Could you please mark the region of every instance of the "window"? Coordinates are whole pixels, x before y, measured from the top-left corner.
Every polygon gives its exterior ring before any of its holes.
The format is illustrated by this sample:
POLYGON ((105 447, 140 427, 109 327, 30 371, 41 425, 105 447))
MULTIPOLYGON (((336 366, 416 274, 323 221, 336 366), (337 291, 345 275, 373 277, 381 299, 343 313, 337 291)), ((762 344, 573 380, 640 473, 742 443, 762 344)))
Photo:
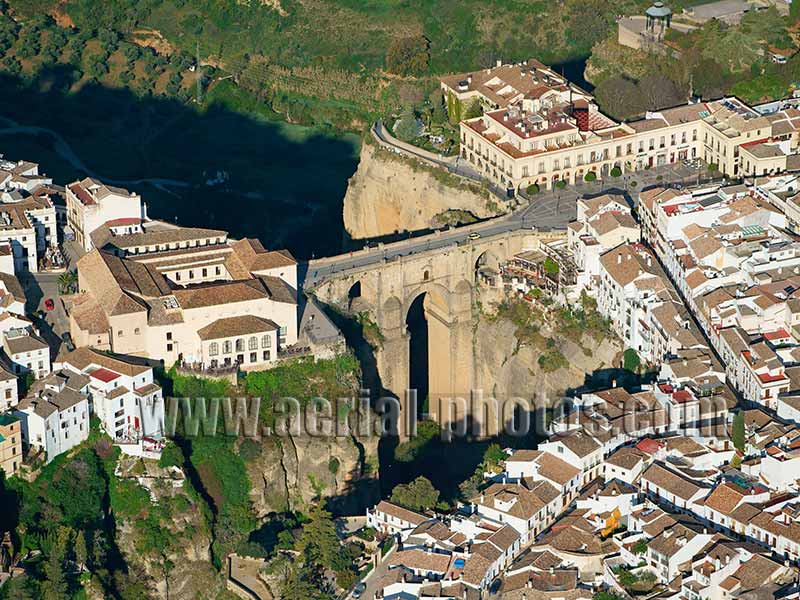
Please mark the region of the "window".
POLYGON ((138 327, 134 329, 134 333, 135 335, 139 335, 140 333, 140 327, 139 329, 138 327))
POLYGON ((244 340, 240 338, 235 341, 235 348, 237 352, 243 351, 244 349, 244 340))
POLYGON ((123 337, 123 330, 119 330, 117 335, 119 336, 117 337, 123 337))
POLYGON ((257 362, 257 352, 251 352, 250 355, 250 362, 252 363, 257 362))
POLYGON ((179 271, 175 273, 175 277, 176 281, 180 281, 181 279, 181 271, 180 273, 179 271))
POLYGON ((270 359, 270 352, 271 351, 267 350, 263 352, 263 360, 265 361, 269 361, 270 359))
POLYGON ((270 336, 268 335, 263 335, 262 338, 262 348, 270 348, 271 345, 270 340, 270 336))
POLYGON ((166 351, 168 352, 172 352, 173 348, 173 344, 172 343, 168 343, 166 346, 166 351))
POLYGON ((232 346, 231 341, 227 340, 223 343, 223 353, 226 354, 230 354, 232 350, 232 346))
POLYGON ((194 272, 193 270, 189 270, 188 275, 189 275, 189 279, 193 279, 194 277, 194 272))
POLYGON ((215 269, 215 273, 217 276, 221 275, 221 268, 218 266, 216 266, 215 269))
POLYGON ((257 350, 258 348, 258 340, 256 336, 253 336, 249 338, 248 343, 248 350, 257 350))
POLYGON ((170 341, 173 339, 172 334, 172 332, 167 332, 166 334, 166 338, 169 342, 170 341))
POLYGON ((209 346, 209 354, 210 356, 214 356, 218 355, 219 351, 219 347, 217 342, 212 342, 209 346))

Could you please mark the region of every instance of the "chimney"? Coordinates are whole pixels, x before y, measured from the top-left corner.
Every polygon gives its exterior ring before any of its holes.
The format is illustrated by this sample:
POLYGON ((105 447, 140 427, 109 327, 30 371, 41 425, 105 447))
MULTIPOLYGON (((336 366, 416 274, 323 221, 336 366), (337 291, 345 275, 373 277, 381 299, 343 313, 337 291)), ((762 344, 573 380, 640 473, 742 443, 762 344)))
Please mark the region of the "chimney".
POLYGON ((550 575, 554 575, 554 567, 552 566, 550 566, 549 571, 550 575))
POLYGON ((622 260, 622 256, 623 255, 619 254, 617 256, 617 264, 621 264, 622 260))

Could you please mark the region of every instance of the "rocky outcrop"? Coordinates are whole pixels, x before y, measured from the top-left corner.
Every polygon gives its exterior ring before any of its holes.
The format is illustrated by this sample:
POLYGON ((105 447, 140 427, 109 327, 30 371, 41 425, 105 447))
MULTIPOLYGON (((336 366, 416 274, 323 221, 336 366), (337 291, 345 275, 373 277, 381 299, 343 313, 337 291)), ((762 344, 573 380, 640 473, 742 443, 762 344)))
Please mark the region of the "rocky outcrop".
POLYGON ((454 175, 412 159, 398 156, 369 143, 363 143, 358 169, 350 180, 344 201, 344 225, 351 237, 357 239, 380 237, 403 231, 421 230, 443 225, 443 215, 464 214, 468 219, 485 218, 501 213, 500 207, 494 201, 487 190, 475 184, 471 184, 454 175))
POLYGON ((586 334, 579 343, 553 334, 554 347, 562 353, 569 365, 547 373, 537 362, 543 350, 533 345, 519 345, 515 333, 517 326, 509 320, 500 319, 496 320, 480 318, 475 333, 475 344, 476 384, 486 394, 499 399, 511 397, 534 398, 540 399, 550 406, 567 390, 581 387, 590 373, 613 366, 615 358, 622 349, 619 341, 611 336, 598 340, 586 334))
POLYGON ((302 434, 293 436, 276 436, 263 440, 263 448, 260 456, 248 464, 248 473, 252 486, 250 495, 257 518, 264 518, 271 513, 304 509, 317 498, 324 497, 329 499, 328 505, 334 512, 342 514, 358 514, 379 498, 377 465, 378 437, 359 437, 347 434, 333 437, 302 434))
POLYGON ((655 68, 656 59, 652 54, 620 45, 615 38, 608 38, 599 42, 593 47, 591 56, 586 64, 584 78, 596 86, 606 79, 617 76, 638 80, 646 75, 658 72, 655 68))
POLYGON ((139 574, 138 578, 142 581, 146 580, 154 598, 184 599, 202 597, 217 597, 225 587, 224 578, 212 563, 211 549, 212 539, 205 509, 187 489, 188 483, 181 487, 173 487, 173 475, 165 469, 160 469, 154 461, 141 461, 122 456, 117 473, 121 479, 134 478, 150 492, 152 504, 148 511, 156 512, 129 517, 117 515, 116 541, 130 569, 139 574), (163 549, 149 548, 147 552, 142 551, 141 533, 136 526, 141 519, 154 519, 160 528, 167 530, 174 543, 163 549), (137 469, 143 469, 145 473, 137 473, 137 469))

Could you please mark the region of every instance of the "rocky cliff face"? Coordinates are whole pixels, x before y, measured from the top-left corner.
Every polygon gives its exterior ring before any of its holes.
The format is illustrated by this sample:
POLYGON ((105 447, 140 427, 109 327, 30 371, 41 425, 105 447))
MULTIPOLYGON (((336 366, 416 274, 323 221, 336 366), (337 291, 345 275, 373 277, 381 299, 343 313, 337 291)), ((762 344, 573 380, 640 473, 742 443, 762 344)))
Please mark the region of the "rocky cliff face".
POLYGON ((122 457, 119 470, 121 479, 136 480, 148 491, 152 503, 145 512, 135 516, 117 515, 117 542, 127 564, 141 582, 146 582, 154 598, 175 598, 218 597, 225 588, 224 576, 213 567, 211 552, 212 539, 205 507, 185 487, 173 487, 173 473, 159 467, 152 461, 142 462, 129 457, 122 457), (138 525, 144 521, 167 533, 168 544, 156 548, 138 525))
POLYGON ((579 387, 584 384, 586 376, 598 370, 611 367, 622 348, 618 341, 612 337, 596 340, 590 336, 583 336, 579 344, 569 339, 553 337, 555 346, 566 359, 568 366, 548 372, 540 366, 538 360, 543 351, 532 345, 519 345, 515 333, 517 326, 509 320, 490 320, 483 318, 478 321, 475 336, 475 347, 476 381, 479 388, 499 399, 507 397, 539 398, 547 401, 548 406, 562 396, 565 390, 579 387))
POLYGON ((248 465, 248 473, 252 486, 250 495, 256 516, 261 519, 271 513, 289 510, 302 510, 320 496, 330 498, 328 505, 338 513, 361 513, 364 507, 374 503, 379 497, 377 458, 378 437, 360 438, 353 435, 344 435, 337 437, 314 437, 307 435, 274 437, 264 441, 261 456, 248 465))
POLYGON ((465 183, 460 178, 413 160, 395 155, 366 142, 362 147, 358 170, 350 180, 344 202, 344 222, 346 230, 355 240, 390 235, 397 232, 425 229, 457 222, 467 222, 500 214, 500 208, 492 199, 487 191, 479 186, 465 183))

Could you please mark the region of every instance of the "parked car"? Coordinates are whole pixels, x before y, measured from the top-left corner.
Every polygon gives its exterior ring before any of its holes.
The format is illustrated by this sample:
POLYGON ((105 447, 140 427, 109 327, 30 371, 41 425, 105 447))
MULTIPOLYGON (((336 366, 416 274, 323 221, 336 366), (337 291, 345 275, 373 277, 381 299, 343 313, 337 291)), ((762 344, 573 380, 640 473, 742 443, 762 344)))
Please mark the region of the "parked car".
POLYGON ((360 582, 360 583, 356 585, 353 591, 352 596, 353 598, 357 599, 361 597, 366 589, 366 584, 362 582, 360 582))
POLYGON ((472 232, 468 235, 468 239, 472 240, 476 240, 480 238, 481 236, 481 234, 477 232, 472 232))
POLYGON ((62 336, 62 340, 66 349, 71 353, 75 348, 70 332, 65 332, 62 336))
POLYGON ((51 298, 47 298, 44 303, 45 308, 48 312, 54 310, 55 306, 54 300, 51 298))

